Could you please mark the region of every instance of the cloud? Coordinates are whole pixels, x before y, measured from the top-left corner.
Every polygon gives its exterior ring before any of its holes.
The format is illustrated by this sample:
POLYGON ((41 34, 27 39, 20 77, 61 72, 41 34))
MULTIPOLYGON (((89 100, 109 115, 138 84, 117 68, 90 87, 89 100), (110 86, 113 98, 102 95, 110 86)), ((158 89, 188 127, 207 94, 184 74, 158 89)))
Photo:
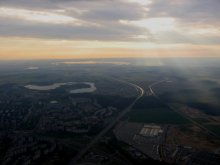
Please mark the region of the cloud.
POLYGON ((180 21, 187 23, 198 24, 205 24, 209 23, 214 24, 218 21, 219 23, 220 18, 220 14, 219 10, 220 6, 220 1, 218 0, 183 0, 185 1, 179 0, 172 1, 166 0, 154 0, 149 6, 150 11, 149 9, 148 15, 151 17, 155 17, 168 16, 173 17, 180 21))
POLYGON ((90 5, 88 12, 86 12, 83 14, 81 16, 82 19, 86 19, 100 21, 117 21, 121 19, 135 20, 137 19, 144 18, 146 13, 145 12, 144 8, 141 8, 140 5, 137 5, 123 2, 119 2, 109 1, 110 2, 98 3, 100 4, 95 3, 95 5, 90 5))
POLYGON ((102 40, 106 41, 115 40, 121 41, 132 40, 132 37, 137 34, 142 33, 142 28, 140 28, 133 26, 127 26, 119 24, 109 25, 108 27, 106 26, 80 26, 61 24, 54 24, 46 23, 40 24, 37 22, 28 22, 23 20, 23 21, 15 19, 0 19, 0 36, 12 36, 21 37, 19 36, 26 37, 42 38, 57 39, 63 39, 86 40, 102 40))
POLYGON ((35 11, 23 9, 10 8, 6 8, 0 7, 0 11, 1 15, 0 17, 13 18, 15 18, 28 21, 33 21, 43 23, 61 24, 65 24, 70 23, 77 25, 84 23, 72 17, 57 13, 53 12, 39 11, 35 11))
POLYGON ((162 43, 168 43, 219 44, 220 32, 219 26, 220 24, 220 11, 219 13, 220 4, 219 0, 159 0, 36 0, 0 0, 0 36, 11 36, 40 38, 57 39, 84 40, 117 41, 138 41, 162 43))

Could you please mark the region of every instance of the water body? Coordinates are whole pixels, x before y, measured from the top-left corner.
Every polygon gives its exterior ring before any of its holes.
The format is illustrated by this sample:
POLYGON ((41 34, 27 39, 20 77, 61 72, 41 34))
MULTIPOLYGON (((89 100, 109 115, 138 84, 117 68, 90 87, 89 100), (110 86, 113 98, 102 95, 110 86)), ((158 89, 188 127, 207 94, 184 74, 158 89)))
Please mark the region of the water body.
POLYGON ((38 67, 30 67, 26 68, 26 70, 38 70, 40 68, 38 67))
POLYGON ((59 88, 59 87, 68 85, 69 86, 77 84, 85 84, 91 86, 87 88, 82 88, 71 90, 70 91, 71 94, 84 93, 91 93, 95 91, 96 89, 95 83, 89 82, 69 82, 67 83, 56 83, 49 85, 29 85, 23 86, 26 88, 31 90, 46 91, 53 90, 59 88))
POLYGON ((91 93, 95 91, 96 89, 96 87, 94 83, 88 82, 84 82, 84 84, 91 86, 88 88, 83 88, 71 90, 70 93, 74 94, 81 93, 91 93))
POLYGON ((110 62, 104 61, 74 61, 72 62, 58 62, 55 64, 65 64, 69 65, 84 64, 107 64, 122 65, 128 65, 131 63, 125 62, 120 62, 114 61, 110 62))

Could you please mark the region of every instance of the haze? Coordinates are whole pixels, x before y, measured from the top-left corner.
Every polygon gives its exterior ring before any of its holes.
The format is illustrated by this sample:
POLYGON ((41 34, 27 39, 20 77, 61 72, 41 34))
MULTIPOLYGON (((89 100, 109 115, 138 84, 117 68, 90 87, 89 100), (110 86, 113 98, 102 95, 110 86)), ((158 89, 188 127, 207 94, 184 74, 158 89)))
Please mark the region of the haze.
POLYGON ((219 29, 220 15, 219 9, 220 5, 220 0, 183 0, 185 1, 177 0, 172 1, 166 0, 81 0, 63 0, 40 0, 36 1, 32 0, 0 0, 0 60, 19 59, 54 59, 77 58, 87 58, 140 57, 219 57, 220 47, 220 27, 219 29))
POLYGON ((220 165, 220 28, 220 0, 0 0, 0 164, 5 165, 146 165, 150 164, 169 165, 220 165))

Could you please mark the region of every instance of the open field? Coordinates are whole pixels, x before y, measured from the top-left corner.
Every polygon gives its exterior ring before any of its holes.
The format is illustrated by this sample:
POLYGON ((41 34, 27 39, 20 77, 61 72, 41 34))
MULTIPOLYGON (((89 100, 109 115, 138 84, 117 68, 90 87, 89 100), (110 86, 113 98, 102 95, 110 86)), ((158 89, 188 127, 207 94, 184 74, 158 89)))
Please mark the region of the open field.
POLYGON ((220 136, 220 124, 216 125, 212 124, 214 125, 209 124, 211 125, 204 125, 204 126, 215 133, 220 136))
POLYGON ((220 140, 212 136, 207 135, 203 130, 196 126, 190 124, 188 125, 184 125, 172 127, 168 132, 167 142, 166 143, 170 145, 177 145, 190 146, 196 149, 199 149, 212 151, 216 151, 220 145, 220 140))
POLYGON ((154 98, 151 96, 145 96, 138 102, 137 103, 131 112, 129 113, 129 117, 130 121, 134 122, 151 123, 170 124, 185 124, 189 122, 189 121, 175 112, 170 109, 165 105, 158 100, 154 98))
POLYGON ((169 124, 185 124, 189 122, 184 118, 182 117, 178 114, 168 109, 162 108, 157 108, 149 109, 145 108, 147 109, 133 109, 129 114, 129 118, 131 122, 151 123, 169 124))

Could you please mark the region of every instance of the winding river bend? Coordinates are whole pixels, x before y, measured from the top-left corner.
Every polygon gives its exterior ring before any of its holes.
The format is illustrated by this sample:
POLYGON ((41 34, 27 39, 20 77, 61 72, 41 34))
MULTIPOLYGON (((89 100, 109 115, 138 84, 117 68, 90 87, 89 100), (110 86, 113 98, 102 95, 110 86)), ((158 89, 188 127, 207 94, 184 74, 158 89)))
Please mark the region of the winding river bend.
POLYGON ((96 89, 95 83, 91 82, 68 82, 66 83, 56 83, 48 85, 29 85, 23 86, 26 88, 31 90, 46 91, 53 90, 58 88, 62 86, 69 86, 78 84, 82 84, 89 85, 89 87, 87 88, 80 88, 68 91, 72 94, 86 93, 90 93, 94 92, 97 88, 96 89))

